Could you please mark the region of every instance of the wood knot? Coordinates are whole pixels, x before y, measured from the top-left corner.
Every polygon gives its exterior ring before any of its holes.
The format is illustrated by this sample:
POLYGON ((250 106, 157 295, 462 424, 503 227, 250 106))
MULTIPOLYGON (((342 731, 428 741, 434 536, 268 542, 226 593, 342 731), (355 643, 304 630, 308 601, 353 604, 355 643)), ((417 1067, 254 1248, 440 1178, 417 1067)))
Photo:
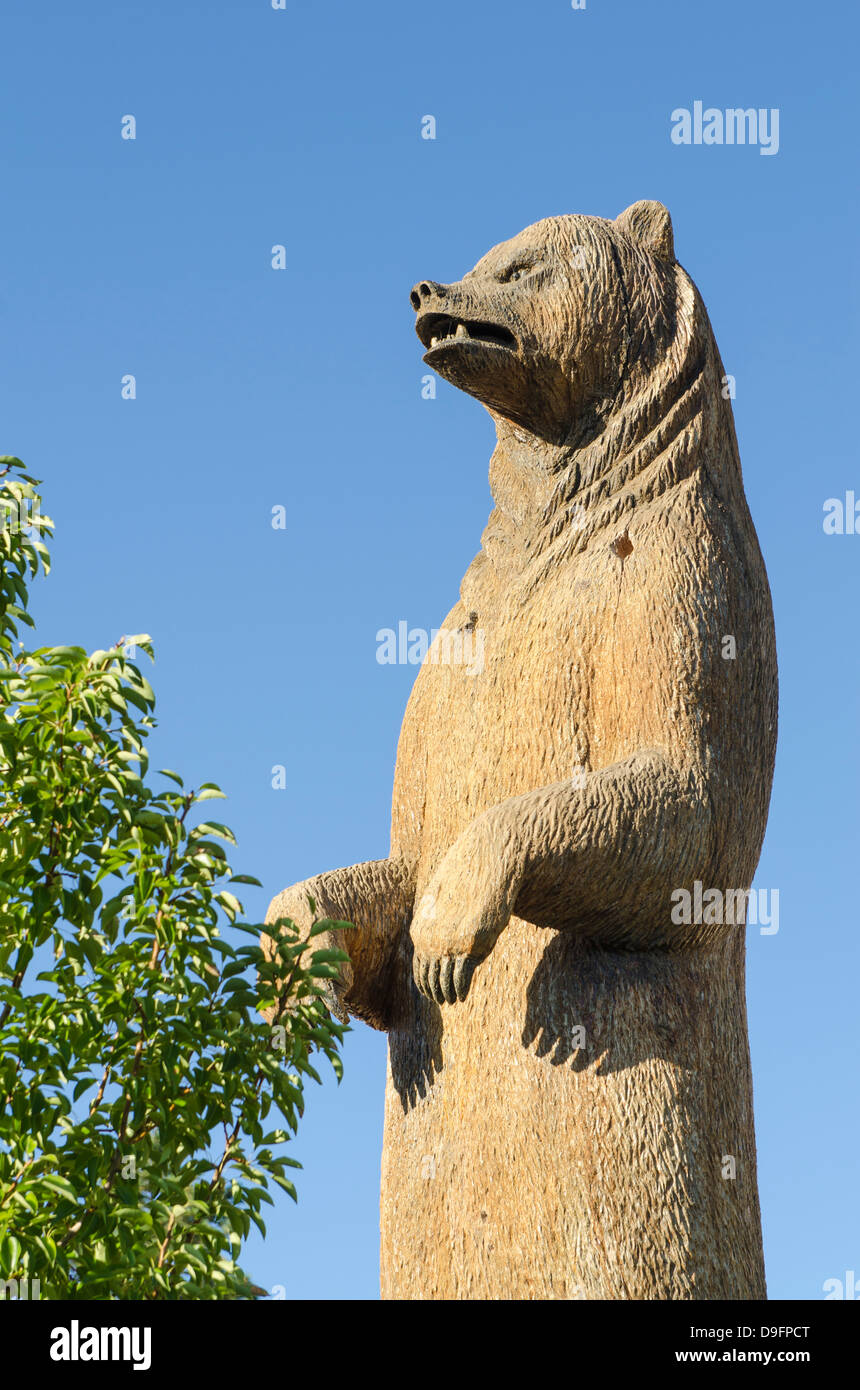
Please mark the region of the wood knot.
POLYGON ((622 561, 632 553, 634 548, 629 538, 628 529, 626 527, 624 533, 611 543, 611 549, 622 561))

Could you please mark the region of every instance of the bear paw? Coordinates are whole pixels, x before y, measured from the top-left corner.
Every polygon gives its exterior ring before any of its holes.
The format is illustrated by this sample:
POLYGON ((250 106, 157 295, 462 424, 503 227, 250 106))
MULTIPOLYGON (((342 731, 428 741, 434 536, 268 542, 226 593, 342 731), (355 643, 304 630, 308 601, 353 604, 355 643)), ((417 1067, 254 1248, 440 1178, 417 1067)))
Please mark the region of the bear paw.
POLYGON ((523 857, 519 850, 519 838, 492 813, 485 813, 470 824, 444 856, 416 906, 410 930, 413 947, 413 974, 418 990, 438 1003, 453 1003, 466 999, 475 968, 487 957, 510 919, 523 878, 523 857))
POLYGON ((420 993, 440 1004, 452 1004, 466 999, 475 969, 481 962, 482 957, 475 955, 462 955, 438 957, 430 957, 416 954, 413 958, 413 976, 420 993))

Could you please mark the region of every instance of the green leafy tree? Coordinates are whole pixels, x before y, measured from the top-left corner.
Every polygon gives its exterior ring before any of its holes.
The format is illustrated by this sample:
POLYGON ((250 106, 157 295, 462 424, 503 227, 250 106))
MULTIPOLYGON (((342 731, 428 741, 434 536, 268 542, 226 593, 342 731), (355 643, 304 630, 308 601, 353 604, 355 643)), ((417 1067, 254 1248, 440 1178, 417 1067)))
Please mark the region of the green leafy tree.
POLYGON ((233 886, 258 881, 231 872, 225 847, 236 843, 229 829, 199 809, 222 794, 212 783, 188 791, 177 773, 163 770, 158 790, 149 785, 145 740, 154 723, 155 698, 128 648, 152 655, 148 637, 138 636, 92 654, 77 646, 26 649, 18 633, 34 624, 27 611, 28 583, 50 564, 44 538, 52 523, 38 514, 37 484, 16 458, 0 458, 0 1127, 0 1280, 37 1281, 42 1298, 251 1299, 263 1295, 238 1264, 242 1242, 253 1224, 265 1234, 262 1210, 275 1186, 296 1195, 288 1172, 299 1165, 284 1151, 302 1112, 305 1081, 319 1078, 310 1058, 321 1052, 339 1074, 343 1027, 332 1019, 323 994, 344 953, 314 950, 313 937, 333 924, 318 921, 303 938, 288 920, 280 924, 275 959, 266 960, 257 941, 262 927, 245 923, 233 886))

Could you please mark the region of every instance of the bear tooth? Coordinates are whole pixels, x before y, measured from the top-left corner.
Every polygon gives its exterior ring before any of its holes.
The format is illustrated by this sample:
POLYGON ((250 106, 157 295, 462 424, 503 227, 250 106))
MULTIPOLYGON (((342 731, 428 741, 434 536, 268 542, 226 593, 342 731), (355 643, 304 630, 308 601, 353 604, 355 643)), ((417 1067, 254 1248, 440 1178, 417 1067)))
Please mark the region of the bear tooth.
POLYGON ((436 346, 439 340, 438 337, 431 337, 431 347, 432 347, 436 346))
POLYGON ((464 323, 457 323, 455 336, 459 338, 468 337, 468 331, 464 323))

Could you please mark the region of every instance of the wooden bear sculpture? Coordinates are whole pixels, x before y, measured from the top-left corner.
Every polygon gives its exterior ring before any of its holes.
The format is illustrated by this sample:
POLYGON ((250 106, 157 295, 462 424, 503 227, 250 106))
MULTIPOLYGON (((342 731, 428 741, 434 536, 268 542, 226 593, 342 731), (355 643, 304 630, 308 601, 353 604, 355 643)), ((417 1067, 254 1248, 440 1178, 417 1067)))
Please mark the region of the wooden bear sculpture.
POLYGON ((613 221, 583 215, 547 218, 493 249, 457 284, 417 283, 411 295, 427 366, 485 404, 498 430, 489 472, 495 507, 455 604, 418 674, 398 741, 390 857, 318 875, 279 894, 268 913, 308 924, 308 892, 322 914, 357 924, 334 942, 350 953, 331 1003, 390 1035, 381 1199, 382 1295, 387 1298, 698 1299, 765 1297, 744 987, 744 927, 719 910, 679 914, 680 892, 744 901, 762 848, 772 778, 777 720, 776 659, 769 585, 746 501, 722 365, 701 296, 675 258, 670 215, 660 203, 640 202, 613 221))

